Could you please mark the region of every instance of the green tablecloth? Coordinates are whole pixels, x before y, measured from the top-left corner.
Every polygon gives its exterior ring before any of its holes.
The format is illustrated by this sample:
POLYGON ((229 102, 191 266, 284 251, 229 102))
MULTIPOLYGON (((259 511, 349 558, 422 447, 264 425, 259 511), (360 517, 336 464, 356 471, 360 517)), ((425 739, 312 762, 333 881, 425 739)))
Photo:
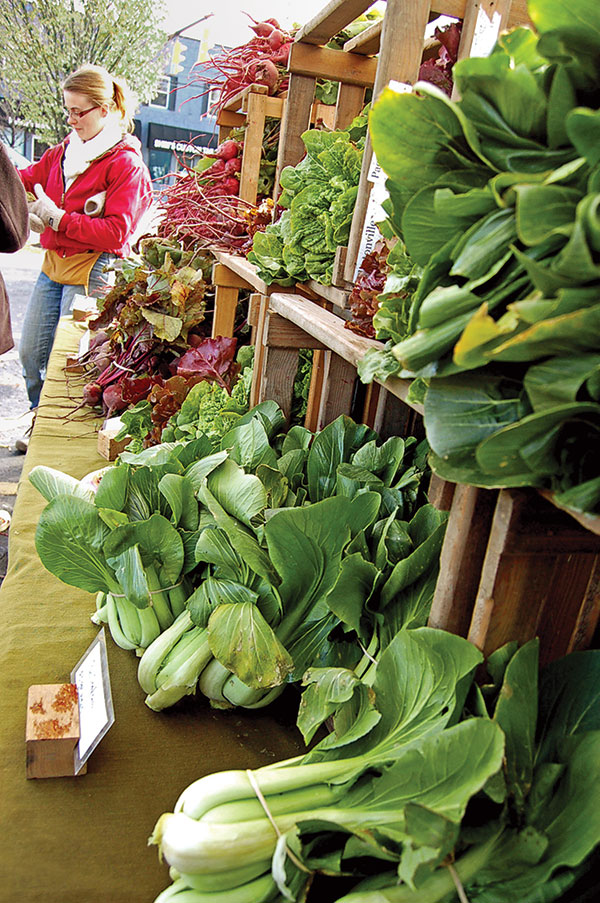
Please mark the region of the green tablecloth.
POLYGON ((171 809, 181 790, 194 779, 219 769, 255 767, 302 752, 301 741, 285 702, 273 713, 214 712, 199 699, 189 698, 175 710, 157 714, 146 708, 136 677, 137 660, 133 653, 119 649, 107 636, 109 662, 116 721, 88 762, 88 773, 77 778, 25 779, 25 729, 27 690, 31 684, 63 682, 99 630, 89 621, 95 599, 82 591, 66 586, 43 568, 34 548, 35 526, 45 503, 25 478, 35 464, 49 464, 78 478, 106 464, 96 452, 98 420, 61 420, 75 407, 79 389, 73 376, 68 390, 63 370, 66 353, 76 350, 82 329, 68 318, 59 324, 39 412, 24 467, 10 531, 8 572, 0 592, 0 814, 0 902, 10 903, 151 903, 159 891, 169 883, 167 866, 158 862, 157 848, 146 845, 158 815, 171 809))

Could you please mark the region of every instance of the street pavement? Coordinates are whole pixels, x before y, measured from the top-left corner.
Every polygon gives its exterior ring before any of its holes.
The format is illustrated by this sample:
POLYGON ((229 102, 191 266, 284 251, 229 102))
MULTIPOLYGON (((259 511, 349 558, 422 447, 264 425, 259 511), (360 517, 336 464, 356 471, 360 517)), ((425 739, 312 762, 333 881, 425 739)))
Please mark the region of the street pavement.
MULTIPOLYGON (((41 267, 43 253, 38 244, 28 243, 23 249, 13 254, 0 254, 0 267, 7 289, 11 308, 12 328, 16 347, 0 357, 0 508, 12 514, 18 484, 25 456, 14 451, 14 441, 25 433, 30 420, 28 413, 29 405, 17 352, 26 306, 41 267)), ((5 574, 6 566, 8 534, 4 531, 0 536, 0 582, 5 574)))

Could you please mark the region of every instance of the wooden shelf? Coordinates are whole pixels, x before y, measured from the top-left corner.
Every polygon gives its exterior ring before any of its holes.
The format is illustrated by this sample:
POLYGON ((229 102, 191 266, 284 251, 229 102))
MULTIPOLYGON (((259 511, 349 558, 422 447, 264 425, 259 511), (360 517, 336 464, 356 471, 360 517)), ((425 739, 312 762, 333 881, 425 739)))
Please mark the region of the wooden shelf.
MULTIPOLYGON (((360 360, 369 349, 382 347, 380 342, 360 336, 344 327, 339 317, 299 295, 273 293, 270 299, 270 310, 280 315, 302 329, 305 333, 321 343, 330 350, 355 368, 360 360)), ((411 381, 392 377, 376 383, 422 415, 423 409, 421 405, 409 403, 407 399, 411 381)))

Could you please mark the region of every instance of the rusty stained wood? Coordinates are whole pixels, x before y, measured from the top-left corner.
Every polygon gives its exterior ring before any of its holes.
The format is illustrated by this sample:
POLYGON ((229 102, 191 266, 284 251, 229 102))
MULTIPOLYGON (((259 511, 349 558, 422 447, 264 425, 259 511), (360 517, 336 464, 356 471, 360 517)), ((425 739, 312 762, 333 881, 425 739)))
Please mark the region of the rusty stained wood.
POLYGON ((490 535, 468 637, 486 656, 508 641, 523 643, 538 636, 540 640, 540 661, 546 663, 560 657, 593 634, 600 614, 600 598, 598 594, 598 562, 600 554, 600 539, 554 508, 533 491, 500 490, 490 530, 490 535))
POLYGON ((304 26, 296 34, 295 40, 315 44, 325 44, 335 35, 367 10, 373 5, 374 0, 331 0, 304 26))
POLYGON ((364 87, 372 87, 375 82, 377 71, 377 61, 364 55, 347 53, 342 50, 337 50, 300 43, 294 43, 291 48, 288 68, 291 73, 318 78, 324 78, 364 87))
POLYGON ((496 492, 459 484, 453 492, 448 521, 440 558, 440 569, 428 622, 428 626, 447 630, 461 636, 467 636, 480 581, 496 499, 496 492))
POLYGON ((217 117, 217 124, 220 128, 238 128, 244 125, 246 118, 244 114, 226 110, 222 110, 217 117))

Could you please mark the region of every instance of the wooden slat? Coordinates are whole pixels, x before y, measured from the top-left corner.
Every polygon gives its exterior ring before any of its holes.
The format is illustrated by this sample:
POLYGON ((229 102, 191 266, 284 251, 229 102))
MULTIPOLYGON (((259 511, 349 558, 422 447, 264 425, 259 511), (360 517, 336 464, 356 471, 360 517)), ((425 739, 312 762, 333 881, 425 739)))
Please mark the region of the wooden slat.
POLYGON ((264 367, 265 343, 264 332, 265 334, 265 326, 269 305, 269 298, 265 295, 256 295, 259 299, 259 305, 256 329, 253 329, 255 350, 252 381, 249 401, 250 407, 254 407, 261 398, 262 380, 262 375, 264 367))
MULTIPOLYGON (((359 361, 370 348, 381 349, 381 343, 358 335, 349 330, 343 328, 343 324, 335 314, 325 310, 309 300, 298 295, 273 293, 270 299, 271 309, 295 323, 334 352, 356 367, 359 361)), ((385 382, 377 381, 395 396, 408 404, 407 396, 411 381, 390 377, 385 382)), ((422 405, 409 404, 415 410, 422 414, 422 405)))
POLYGON ((290 417, 293 397, 293 386, 298 367, 299 355, 299 349, 293 349, 269 347, 267 343, 264 352, 264 359, 259 397, 258 401, 267 400, 276 401, 288 422, 290 417))
POLYGON ((315 44, 323 44, 371 7, 375 0, 331 0, 323 9, 298 31, 295 40, 315 44))
POLYGON ((280 175, 283 168, 288 165, 297 165, 305 154, 305 147, 300 136, 310 125, 316 82, 315 78, 292 74, 289 79, 288 98, 285 108, 281 126, 275 179, 274 198, 278 197, 280 175))
POLYGON ((343 46, 344 52, 352 52, 367 55, 376 55, 379 51, 382 29, 382 19, 375 22, 358 35, 346 42, 343 46))
MULTIPOLYGON (((430 7, 432 12, 457 18, 464 19, 467 11, 470 4, 470 0, 432 0, 430 7)), ((527 4, 527 0, 513 0, 508 22, 509 27, 520 25, 532 24, 528 15, 527 4)))
POLYGON ((226 110, 222 110, 219 114, 217 120, 217 124, 219 127, 236 128, 243 126, 246 120, 245 115, 241 113, 233 112, 226 110))
POLYGON ((364 106, 365 100, 365 88, 360 85, 354 85, 346 83, 340 83, 338 92, 338 96, 336 104, 334 126, 335 129, 345 129, 350 125, 354 118, 360 114, 364 106))
POLYGON ((326 350, 326 348, 320 341, 309 335, 299 327, 287 319, 273 312, 269 312, 268 319, 268 328, 265 340, 270 347, 290 348, 299 349, 317 349, 326 350))
POLYGON ((315 101, 311 110, 310 123, 316 123, 318 119, 328 128, 333 129, 335 126, 336 106, 325 104, 315 101))
POLYGON ((240 197, 252 204, 256 202, 258 190, 258 183, 266 114, 266 97, 260 94, 250 93, 248 97, 248 108, 242 160, 242 166, 240 176, 240 197))
POLYGON ((214 338, 218 336, 231 337, 233 333, 238 302, 239 289, 235 288, 222 286, 217 286, 215 292, 215 309, 213 317, 212 337, 214 338))
POLYGON ((377 70, 377 60, 358 54, 350 54, 343 51, 320 47, 316 47, 309 44, 294 43, 291 48, 288 66, 290 72, 299 75, 318 78, 327 78, 332 80, 365 87, 372 87, 375 82, 377 70))
POLYGON ((480 12, 486 14, 490 21, 495 14, 500 14, 499 31, 505 29, 508 25, 510 9, 512 0, 472 0, 466 4, 457 59, 459 60, 470 57, 473 53, 473 43, 480 12))
POLYGON ((448 523, 440 558, 440 570, 428 622, 429 626, 447 630, 463 637, 468 633, 479 585, 482 567, 486 552, 496 497, 496 492, 458 484, 453 494, 448 523))
POLYGON ((354 366, 343 358, 336 354, 331 354, 328 359, 323 387, 322 398, 319 414, 318 429, 321 429, 342 414, 349 415, 351 414, 355 383, 357 378, 356 370, 354 366))
POLYGON ((267 285, 258 275, 256 266, 251 263, 245 258, 225 252, 214 251, 213 254, 216 260, 234 273, 245 283, 245 287, 251 287, 257 292, 263 295, 268 295, 274 292, 293 292, 292 288, 283 287, 276 284, 267 285))
POLYGON ((311 373, 304 426, 314 432, 318 429, 320 411, 324 380, 329 358, 331 353, 327 351, 314 350, 313 356, 311 373))
POLYGON ((432 473, 427 494, 429 503, 440 510, 449 511, 451 507, 452 501, 457 484, 442 479, 437 474, 432 473))
POLYGON ((337 307, 343 309, 347 306, 347 302, 349 290, 340 288, 334 285, 330 286, 323 285, 313 280, 309 280, 305 283, 301 283, 312 293, 318 297, 328 301, 337 307))
MULTIPOLYGON (((381 48, 373 95, 375 100, 391 79, 413 84, 417 78, 421 60, 423 41, 429 13, 429 3, 418 0, 388 0, 383 24, 381 48)), ((366 212, 370 198, 371 184, 367 178, 371 163, 372 149, 369 136, 367 136, 356 203, 348 245, 348 252, 345 273, 346 280, 352 283, 357 260, 366 212)))
POLYGON ((554 494, 546 490, 539 490, 539 494, 554 506, 568 513, 571 517, 588 530, 593 533, 600 535, 600 516, 576 511, 558 503, 555 498, 554 494))
POLYGON ((231 269, 222 263, 216 262, 213 266, 211 275, 212 283, 216 286, 220 286, 232 288, 252 288, 251 284, 231 269))
POLYGON ((600 539, 580 526, 565 513, 553 508, 534 492, 522 490, 502 490, 499 494, 490 530, 490 535, 468 637, 486 656, 510 639, 522 643, 539 635, 541 660, 543 664, 565 654, 583 633, 588 636, 596 629, 600 612, 600 598, 595 591, 600 551, 600 539))
POLYGON ((249 93, 268 95, 268 89, 266 85, 251 84, 253 85, 245 87, 229 100, 223 109, 229 111, 237 111, 241 109, 244 102, 249 93))

